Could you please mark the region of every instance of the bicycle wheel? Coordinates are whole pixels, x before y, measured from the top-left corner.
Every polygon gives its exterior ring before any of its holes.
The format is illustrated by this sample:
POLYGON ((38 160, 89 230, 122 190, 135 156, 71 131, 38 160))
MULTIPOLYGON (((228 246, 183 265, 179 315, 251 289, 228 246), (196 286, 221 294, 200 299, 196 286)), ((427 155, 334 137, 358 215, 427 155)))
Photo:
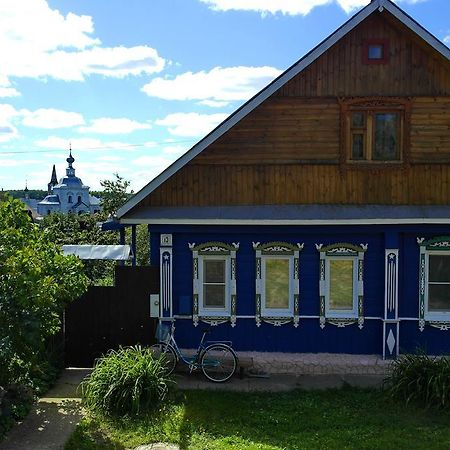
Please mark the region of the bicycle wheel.
POLYGON ((237 368, 238 359, 233 349, 225 344, 212 344, 206 348, 201 357, 200 364, 203 374, 211 381, 219 383, 229 380, 234 374, 237 368))
POLYGON ((166 375, 170 375, 174 370, 178 362, 178 358, 174 349, 171 345, 164 343, 158 343, 160 344, 155 344, 150 347, 152 354, 154 358, 161 361, 164 367, 166 375))

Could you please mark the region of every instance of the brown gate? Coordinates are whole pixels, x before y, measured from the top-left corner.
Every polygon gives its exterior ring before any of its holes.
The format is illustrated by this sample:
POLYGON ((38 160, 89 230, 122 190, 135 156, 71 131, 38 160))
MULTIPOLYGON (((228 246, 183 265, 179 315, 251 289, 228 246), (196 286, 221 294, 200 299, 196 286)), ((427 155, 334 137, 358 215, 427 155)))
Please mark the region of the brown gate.
POLYGON ((92 286, 82 297, 74 301, 66 308, 64 318, 65 362, 67 367, 92 367, 94 360, 110 349, 116 349, 121 346, 140 344, 147 345, 154 343, 156 320, 150 317, 150 294, 159 294, 159 267, 139 267, 117 266, 115 274, 115 286, 111 287, 92 286))

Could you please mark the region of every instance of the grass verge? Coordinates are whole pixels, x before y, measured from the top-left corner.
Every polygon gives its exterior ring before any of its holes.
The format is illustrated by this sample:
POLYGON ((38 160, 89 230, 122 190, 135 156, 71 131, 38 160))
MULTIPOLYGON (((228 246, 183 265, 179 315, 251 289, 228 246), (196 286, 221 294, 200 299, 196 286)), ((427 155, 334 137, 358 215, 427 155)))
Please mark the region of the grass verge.
POLYGON ((241 393, 210 391, 194 391, 178 392, 170 404, 156 414, 129 418, 104 419, 92 416, 84 418, 66 445, 65 450, 121 450, 159 441, 176 443, 183 449, 214 450, 234 450, 329 449, 421 449, 425 448, 450 449, 450 413, 424 409, 411 405, 406 407, 393 401, 378 391, 345 389, 312 392, 298 391, 283 393, 241 393))

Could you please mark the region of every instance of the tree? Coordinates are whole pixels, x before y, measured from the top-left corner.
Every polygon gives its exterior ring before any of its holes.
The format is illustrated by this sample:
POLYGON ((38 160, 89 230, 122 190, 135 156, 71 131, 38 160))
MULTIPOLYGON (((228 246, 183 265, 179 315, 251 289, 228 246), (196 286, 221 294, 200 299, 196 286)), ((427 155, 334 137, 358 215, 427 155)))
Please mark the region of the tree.
POLYGON ((104 180, 100 181, 100 184, 104 189, 101 196, 102 197, 101 202, 103 212, 112 217, 116 216, 117 211, 129 198, 133 191, 129 194, 126 192, 130 184, 131 181, 125 180, 117 174, 114 174, 115 180, 104 180))
MULTIPOLYGON (((76 245, 81 245, 85 244, 94 245, 115 245, 118 241, 118 232, 103 232, 98 222, 105 218, 104 214, 94 215, 84 214, 82 215, 53 213, 43 217, 40 223, 41 227, 52 239, 57 244, 61 246, 69 244, 76 245)), ((113 284, 114 261, 98 260, 82 260, 85 273, 89 279, 91 284, 96 284, 109 285, 113 284)))
POLYGON ((39 364, 46 338, 56 333, 60 328, 60 316, 68 302, 80 296, 87 288, 88 283, 81 263, 76 257, 63 255, 59 246, 54 241, 50 233, 34 224, 25 210, 23 203, 6 196, 0 203, 0 375, 0 384, 15 381, 26 381, 34 365, 39 364))

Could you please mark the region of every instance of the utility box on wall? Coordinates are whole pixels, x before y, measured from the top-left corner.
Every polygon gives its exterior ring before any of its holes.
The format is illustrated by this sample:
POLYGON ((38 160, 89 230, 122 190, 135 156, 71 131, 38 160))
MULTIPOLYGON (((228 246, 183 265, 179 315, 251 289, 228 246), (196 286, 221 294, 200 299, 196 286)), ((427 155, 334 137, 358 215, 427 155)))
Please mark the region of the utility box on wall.
POLYGON ((160 316, 160 307, 159 294, 150 294, 150 317, 155 318, 159 318, 160 316))

